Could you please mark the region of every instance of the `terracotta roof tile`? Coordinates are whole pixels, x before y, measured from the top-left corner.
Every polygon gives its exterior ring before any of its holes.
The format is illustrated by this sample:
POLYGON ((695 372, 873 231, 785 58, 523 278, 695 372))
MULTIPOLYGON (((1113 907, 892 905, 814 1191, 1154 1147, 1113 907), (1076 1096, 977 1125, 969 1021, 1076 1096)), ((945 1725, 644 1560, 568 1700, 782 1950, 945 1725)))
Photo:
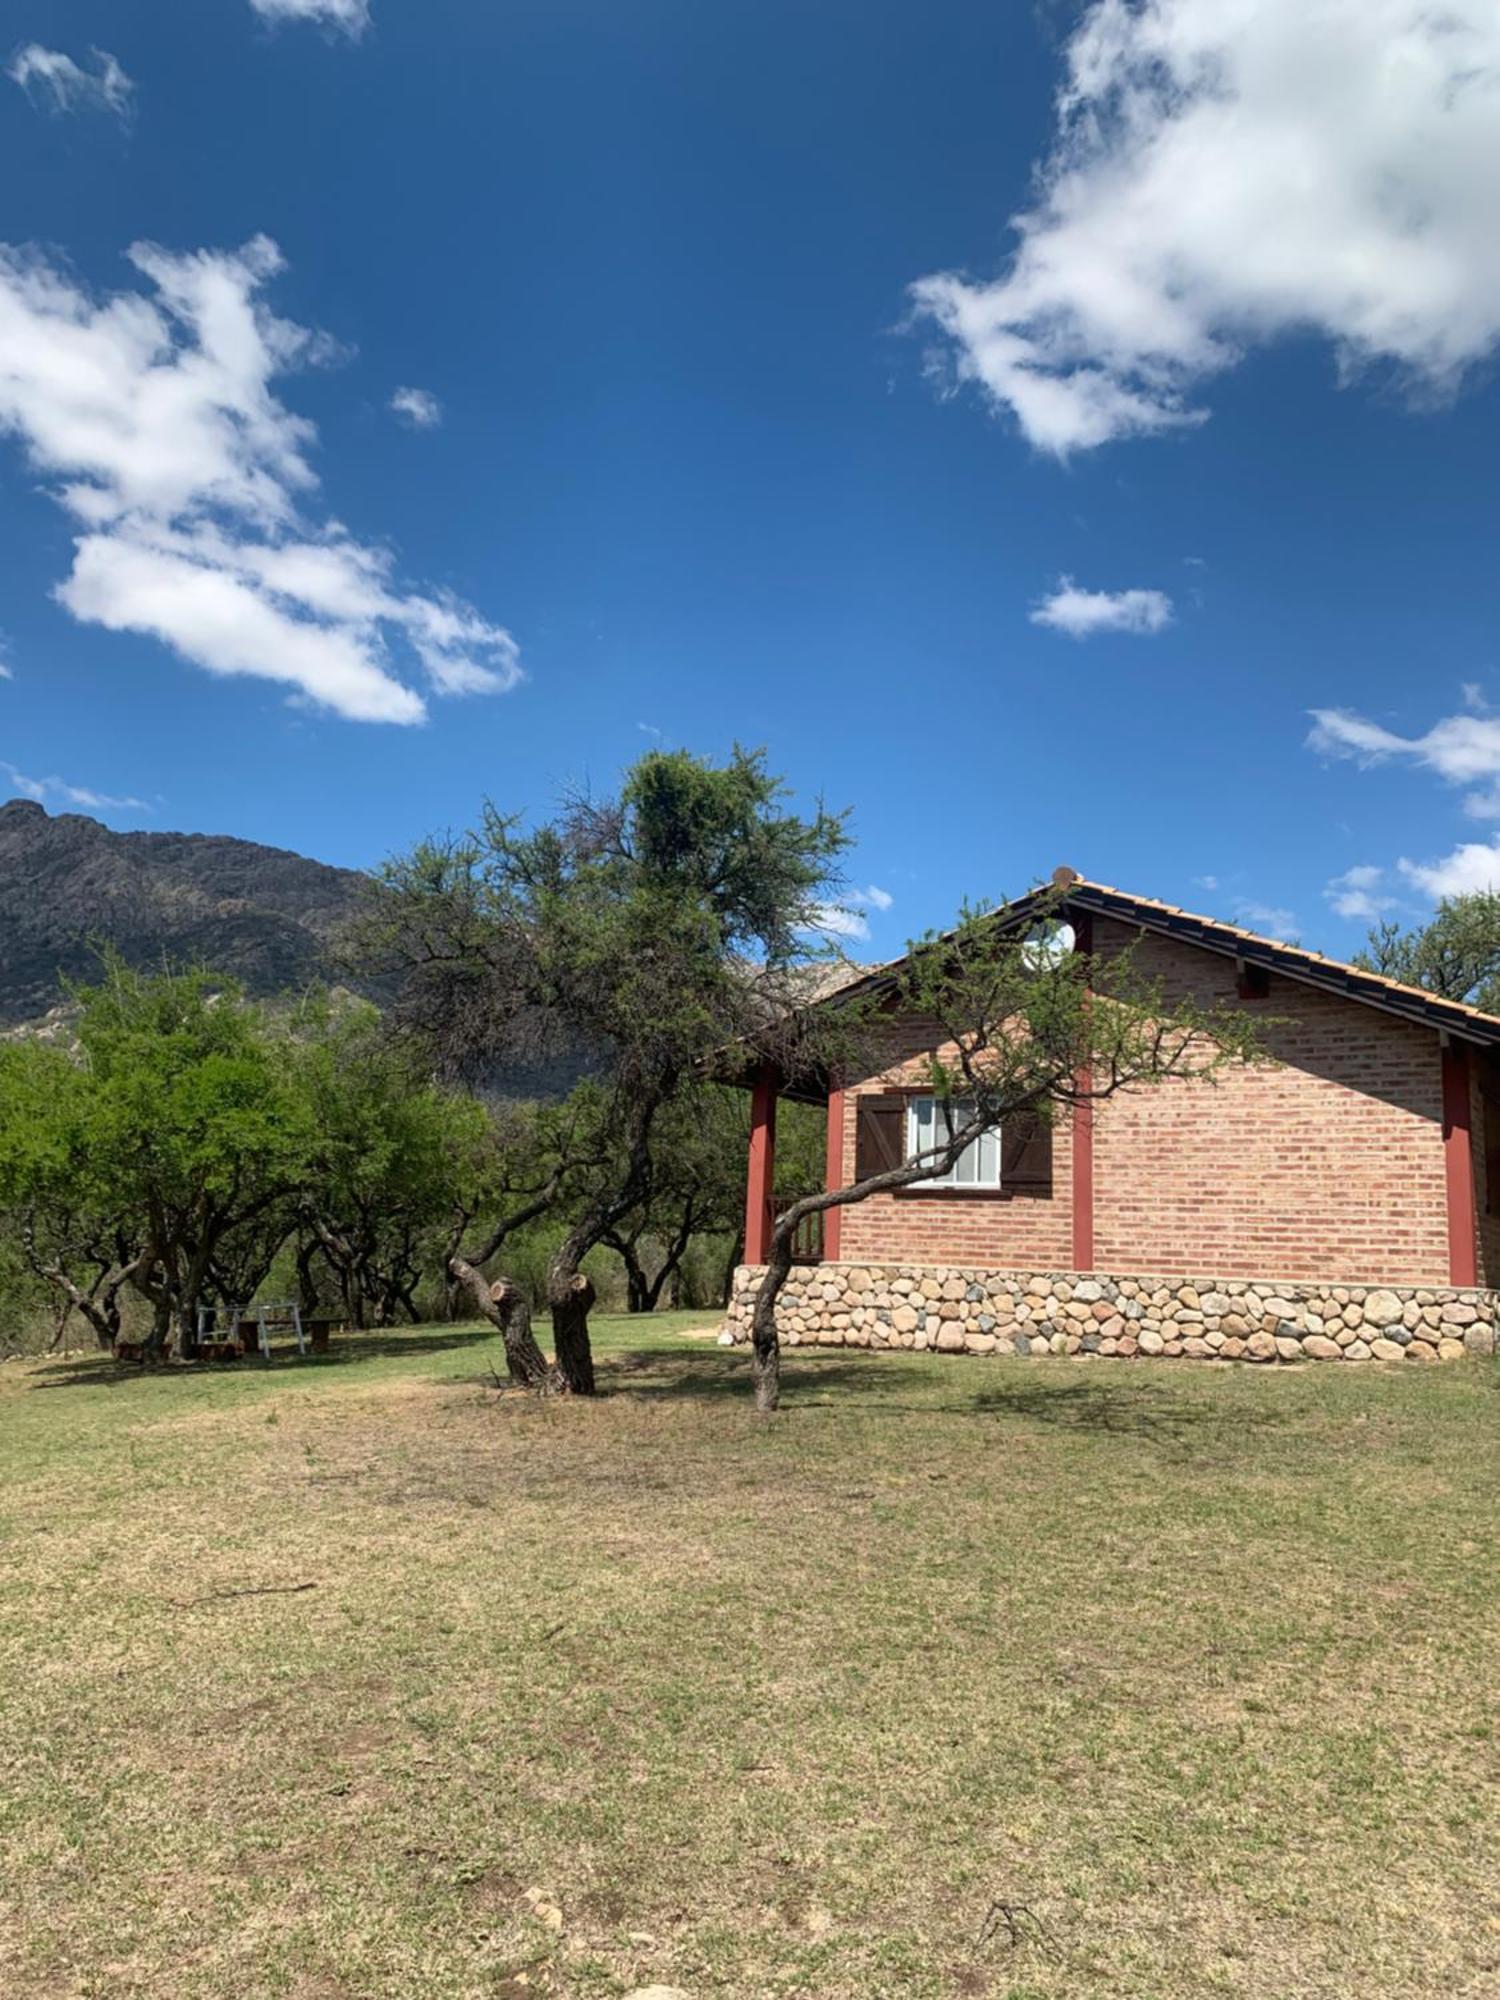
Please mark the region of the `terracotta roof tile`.
MULTIPOLYGON (((1169 933, 1181 934, 1185 925, 1207 934, 1224 947, 1239 944, 1252 948, 1258 962, 1267 962, 1286 975, 1320 985, 1362 1004, 1376 1005, 1437 1028, 1448 1027, 1479 1041, 1500 1043, 1500 1016, 1285 941, 1274 939, 1235 924, 1093 880, 1070 869, 1057 870, 1050 885, 998 907, 997 914, 1006 909, 1022 911, 1027 903, 1055 890, 1078 898, 1085 906, 1126 921, 1138 920, 1169 933), (1125 908, 1109 908, 1109 899, 1125 908)), ((903 956, 861 969, 819 997, 825 999, 891 975, 904 960, 903 956)))

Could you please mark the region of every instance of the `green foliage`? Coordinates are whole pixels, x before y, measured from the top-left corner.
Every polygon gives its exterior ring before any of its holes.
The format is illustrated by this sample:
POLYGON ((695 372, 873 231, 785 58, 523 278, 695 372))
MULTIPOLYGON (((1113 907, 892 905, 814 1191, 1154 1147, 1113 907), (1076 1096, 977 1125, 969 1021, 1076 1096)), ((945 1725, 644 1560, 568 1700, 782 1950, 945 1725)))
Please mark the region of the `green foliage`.
POLYGON ((309 1138, 297 1210, 333 1275, 345 1313, 354 1325, 389 1324, 400 1310, 416 1320, 415 1286, 434 1261, 430 1239, 460 1211, 479 1208, 490 1195, 496 1162, 492 1127, 481 1105, 470 1096, 440 1089, 414 1072, 409 1055, 385 1037, 377 1010, 359 1002, 334 1008, 321 998, 305 1006, 296 1024, 291 1079, 302 1100, 309 1138))
POLYGON ((99 985, 74 989, 82 1008, 77 1035, 90 1090, 89 1136, 106 1173, 134 1192, 153 1220, 174 1240, 193 1227, 227 1228, 290 1192, 300 1180, 311 1135, 307 1113, 280 1037, 269 1032, 263 1011, 245 1002, 239 988, 202 972, 144 975, 111 958, 99 985))
POLYGON ((499 1122, 469 1095, 439 1088, 414 1070, 409 1052, 391 1043, 372 1007, 313 998, 287 1017, 247 1004, 236 987, 202 973, 141 975, 110 958, 97 985, 78 989, 77 1047, 69 1050, 31 1041, 0 1046, 0 1234, 31 1276, 85 1315, 103 1345, 118 1338, 127 1299, 144 1302, 158 1349, 174 1326, 186 1347, 201 1305, 246 1303, 275 1266, 311 1306, 331 1287, 356 1325, 416 1316, 415 1288, 425 1273, 441 1272, 459 1237, 535 1159, 547 1118, 516 1111, 499 1122))
POLYGON ((847 842, 844 816, 819 810, 810 821, 777 809, 786 789, 766 772, 764 755, 736 748, 727 766, 713 767, 683 751, 650 753, 634 767, 620 795, 626 845, 643 883, 711 913, 719 949, 745 948, 775 961, 794 961, 805 954, 805 933, 829 891, 831 874, 847 842))
POLYGON ((9 1247, 9 1261, 23 1265, 33 1285, 43 1283, 86 1313, 100 1342, 107 1344, 119 1330, 119 1294, 125 1273, 138 1250, 138 1238, 113 1158, 104 1144, 98 1093, 87 1071, 63 1049, 30 1040, 0 1046, 0 1229, 9 1247))
POLYGON ((1500 892, 1478 891, 1441 900, 1429 924, 1408 929, 1387 921, 1370 931, 1366 948, 1355 956, 1356 965, 1452 1000, 1467 1002, 1490 1012, 1500 1011, 1500 892))
POLYGON ((583 1258, 646 1207, 675 1148, 654 1146, 655 1126, 715 1050, 790 1017, 795 975, 806 964, 816 909, 836 888, 833 871, 847 838, 842 819, 819 809, 807 819, 788 811, 761 755, 737 750, 723 767, 678 752, 650 754, 635 767, 615 800, 570 799, 553 820, 532 831, 489 808, 478 831, 462 840, 426 844, 385 871, 358 937, 367 967, 401 976, 396 1018, 444 1072, 507 1082, 519 1068, 552 1063, 586 1075, 573 1147, 570 1222, 553 1259, 550 1285, 560 1362, 573 1387, 588 1388, 592 1377, 576 1279, 583 1258))
POLYGON ((38 1351, 48 1344, 56 1327, 56 1313, 47 1287, 29 1268, 21 1241, 15 1231, 0 1225, 0 1357, 38 1351))

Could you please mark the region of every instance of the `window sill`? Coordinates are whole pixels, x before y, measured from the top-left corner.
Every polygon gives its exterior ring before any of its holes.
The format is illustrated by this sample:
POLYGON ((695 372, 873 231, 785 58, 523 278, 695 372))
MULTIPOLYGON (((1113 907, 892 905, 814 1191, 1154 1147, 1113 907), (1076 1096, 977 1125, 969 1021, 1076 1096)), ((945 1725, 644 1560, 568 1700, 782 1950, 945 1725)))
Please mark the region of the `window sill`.
POLYGON ((1019 1190, 1003 1188, 987 1188, 926 1184, 916 1184, 892 1190, 896 1200, 945 1198, 962 1201, 1010 1201, 1019 1198, 1019 1190))

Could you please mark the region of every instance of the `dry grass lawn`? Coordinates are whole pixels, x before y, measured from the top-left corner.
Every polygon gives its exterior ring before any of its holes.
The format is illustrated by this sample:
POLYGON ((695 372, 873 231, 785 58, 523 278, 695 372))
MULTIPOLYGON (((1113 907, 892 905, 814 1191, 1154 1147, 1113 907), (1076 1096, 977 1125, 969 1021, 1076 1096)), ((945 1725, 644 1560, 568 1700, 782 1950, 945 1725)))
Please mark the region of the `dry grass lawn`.
POLYGON ((539 1404, 493 1391, 489 1343, 447 1330, 348 1345, 329 1361, 143 1379, 79 1360, 0 1368, 0 1989, 11 1999, 509 2000, 620 1995, 658 1981, 696 1996, 1007 1996, 1012 1999, 1499 1995, 1500 1379, 1487 1368, 1245 1370, 857 1354, 789 1357, 788 1409, 767 1427, 747 1407, 743 1362, 668 1320, 600 1323, 604 1395, 595 1405, 539 1404))

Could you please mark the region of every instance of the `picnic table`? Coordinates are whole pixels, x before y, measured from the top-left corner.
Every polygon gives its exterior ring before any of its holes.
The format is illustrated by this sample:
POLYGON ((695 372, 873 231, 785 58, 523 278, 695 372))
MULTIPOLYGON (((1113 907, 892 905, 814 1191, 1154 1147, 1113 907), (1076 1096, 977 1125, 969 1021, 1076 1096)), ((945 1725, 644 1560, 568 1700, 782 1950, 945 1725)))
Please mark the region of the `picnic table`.
POLYGON ((296 1340, 299 1355, 327 1353, 332 1331, 343 1323, 338 1316, 322 1314, 304 1315, 297 1303, 288 1301, 263 1301, 223 1308, 206 1307, 199 1309, 197 1343, 199 1354, 214 1359, 236 1359, 256 1348, 269 1366, 271 1359, 272 1334, 290 1332, 296 1340))

